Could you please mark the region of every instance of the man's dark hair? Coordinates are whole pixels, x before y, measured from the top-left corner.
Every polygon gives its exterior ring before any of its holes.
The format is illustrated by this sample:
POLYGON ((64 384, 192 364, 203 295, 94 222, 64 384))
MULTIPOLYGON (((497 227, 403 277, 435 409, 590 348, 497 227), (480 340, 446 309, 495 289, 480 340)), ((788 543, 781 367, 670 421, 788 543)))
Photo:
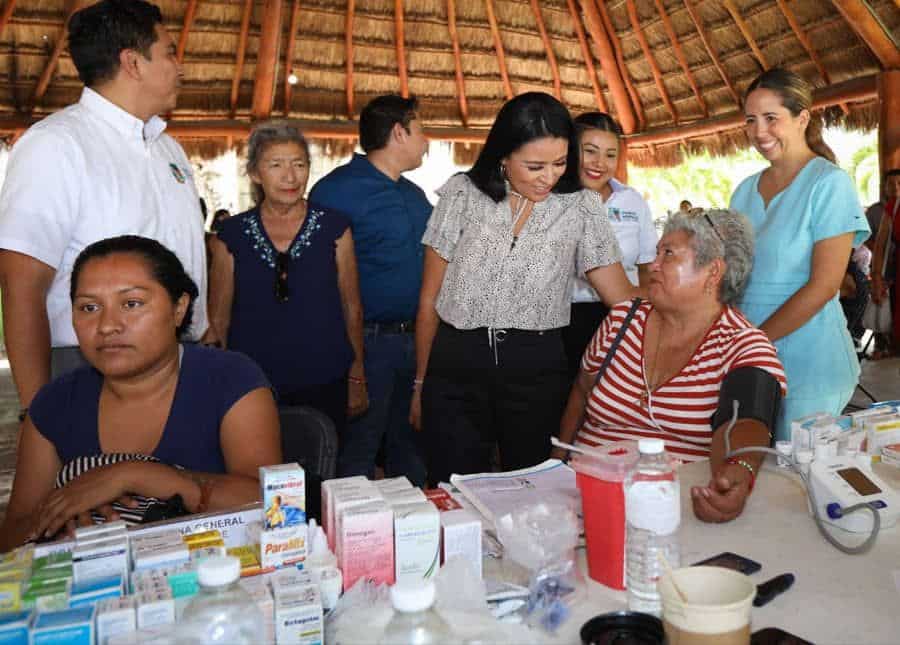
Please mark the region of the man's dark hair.
POLYGON ((68 25, 68 39, 70 55, 83 83, 89 87, 113 79, 119 68, 119 55, 122 50, 130 49, 140 52, 145 58, 150 59, 150 48, 157 39, 156 25, 162 23, 162 14, 157 6, 143 0, 102 0, 73 14, 68 25))
POLYGON ((176 329, 176 337, 181 337, 190 329, 194 305, 199 293, 198 287, 185 270, 181 262, 173 252, 155 240, 133 235, 124 235, 94 242, 83 249, 74 262, 70 278, 70 299, 74 302, 77 291, 80 274, 86 264, 92 260, 118 254, 133 255, 145 262, 152 276, 167 292, 174 305, 183 294, 188 294, 189 302, 182 324, 176 329))
POLYGON ((887 179, 891 177, 900 175, 900 168, 894 168, 885 172, 883 179, 883 184, 887 179))
POLYGON ((501 108, 490 130, 482 150, 472 168, 466 173, 477 187, 496 202, 500 202, 506 195, 505 179, 501 167, 502 160, 525 144, 546 137, 565 139, 568 143, 567 165, 566 170, 552 190, 556 193, 570 193, 581 189, 578 176, 579 160, 579 148, 575 126, 569 113, 563 104, 550 95, 542 92, 527 92, 508 101, 501 108))
POLYGON ((394 125, 398 123, 402 125, 406 131, 410 133, 410 122, 415 118, 418 107, 418 99, 413 96, 406 98, 396 94, 389 94, 376 97, 369 102, 361 112, 359 122, 360 147, 367 153, 373 152, 384 148, 387 144, 394 125))

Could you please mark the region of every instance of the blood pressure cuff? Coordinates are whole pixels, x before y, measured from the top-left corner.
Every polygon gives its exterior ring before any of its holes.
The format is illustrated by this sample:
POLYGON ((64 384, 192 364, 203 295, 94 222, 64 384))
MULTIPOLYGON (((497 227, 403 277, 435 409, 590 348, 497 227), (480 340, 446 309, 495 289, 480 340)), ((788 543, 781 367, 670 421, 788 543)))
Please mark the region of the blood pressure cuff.
POLYGON ((725 377, 720 388, 718 407, 711 420, 713 430, 730 421, 734 413, 734 400, 739 402, 738 419, 754 419, 764 424, 771 433, 774 428, 782 397, 780 382, 770 373, 758 367, 742 367, 729 372, 725 377))

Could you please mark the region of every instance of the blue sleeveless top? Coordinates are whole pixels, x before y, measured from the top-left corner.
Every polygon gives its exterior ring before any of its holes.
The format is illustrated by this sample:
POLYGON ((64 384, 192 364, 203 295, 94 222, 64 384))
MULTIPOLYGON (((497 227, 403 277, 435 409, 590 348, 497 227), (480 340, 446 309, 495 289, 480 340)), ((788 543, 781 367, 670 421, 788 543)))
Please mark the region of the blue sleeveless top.
POLYGON ((342 214, 310 204, 305 220, 288 250, 288 300, 280 303, 275 294, 277 251, 264 229, 258 207, 228 219, 222 225, 218 236, 234 258, 234 294, 227 340, 229 349, 245 353, 258 363, 280 395, 287 395, 301 388, 331 382, 346 374, 354 357, 347 335, 337 276, 336 242, 347 229, 350 223, 342 214))
MULTIPOLYGON (((170 412, 158 445, 151 455, 166 464, 181 466, 191 471, 225 474, 226 468, 221 448, 219 431, 223 418, 237 401, 249 392, 270 385, 261 370, 248 358, 239 353, 190 344, 184 346, 178 381, 170 412)), ((101 454, 98 426, 98 410, 103 377, 94 367, 85 366, 66 374, 43 386, 33 400, 29 408, 29 414, 38 432, 54 445, 60 460, 64 464, 78 457, 101 454)))

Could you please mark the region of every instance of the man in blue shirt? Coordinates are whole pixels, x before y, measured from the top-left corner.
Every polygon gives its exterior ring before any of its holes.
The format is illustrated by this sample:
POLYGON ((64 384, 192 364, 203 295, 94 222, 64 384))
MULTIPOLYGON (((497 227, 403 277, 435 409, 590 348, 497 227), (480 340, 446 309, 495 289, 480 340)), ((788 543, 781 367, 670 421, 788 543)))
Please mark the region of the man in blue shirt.
POLYGON ((423 268, 423 249, 421 242, 432 206, 421 189, 400 174, 420 166, 428 145, 416 112, 417 100, 396 95, 385 95, 374 98, 359 115, 360 145, 366 155, 356 154, 348 164, 337 168, 317 182, 310 193, 308 202, 341 211, 350 218, 358 264, 359 280, 365 320, 365 362, 366 382, 353 385, 368 388, 370 408, 364 416, 351 422, 341 440, 338 462, 338 476, 373 475, 376 455, 384 439, 386 476, 406 475, 415 485, 424 484, 426 472, 417 434, 407 421, 415 372, 414 325, 423 268))

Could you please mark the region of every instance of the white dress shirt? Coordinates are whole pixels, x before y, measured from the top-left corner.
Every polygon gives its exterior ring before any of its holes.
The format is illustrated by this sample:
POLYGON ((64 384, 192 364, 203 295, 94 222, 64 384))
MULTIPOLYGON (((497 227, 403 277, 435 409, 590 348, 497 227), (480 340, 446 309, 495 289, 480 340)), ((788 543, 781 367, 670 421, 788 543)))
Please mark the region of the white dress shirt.
MULTIPOLYGON (((614 179, 609 179, 612 192, 605 204, 610 223, 616 235, 622 254, 622 264, 628 278, 636 287, 639 283, 637 265, 649 263, 655 259, 658 237, 649 207, 646 202, 636 190, 614 179)), ((599 301, 599 297, 584 276, 576 268, 571 300, 575 303, 599 301)))
POLYGON ((7 175, 0 196, 0 247, 28 255, 57 270, 46 299, 53 347, 76 346, 77 341, 71 321, 70 274, 76 257, 86 246, 98 240, 128 234, 156 239, 175 253, 199 288, 190 336, 197 340, 207 328, 206 297, 206 256, 202 218, 190 164, 181 146, 163 132, 167 124, 155 115, 145 123, 86 87, 78 103, 51 115, 31 127, 14 146, 10 156, 7 175))

